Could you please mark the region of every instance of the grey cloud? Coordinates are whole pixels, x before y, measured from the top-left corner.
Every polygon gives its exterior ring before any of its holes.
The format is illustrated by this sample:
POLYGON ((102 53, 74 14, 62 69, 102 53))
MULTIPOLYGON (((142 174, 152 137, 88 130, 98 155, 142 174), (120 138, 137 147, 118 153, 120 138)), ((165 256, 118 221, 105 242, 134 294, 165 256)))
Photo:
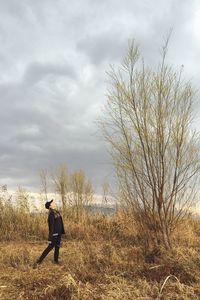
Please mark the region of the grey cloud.
MULTIPOLYGON (((92 63, 97 64, 105 61, 108 63, 121 60, 124 55, 128 45, 128 40, 135 39, 140 46, 142 54, 149 64, 155 64, 158 60, 160 50, 171 27, 174 31, 171 39, 179 53, 183 50, 189 51, 186 46, 182 49, 178 47, 183 45, 186 41, 193 43, 194 39, 188 26, 193 19, 196 11, 197 4, 196 0, 189 3, 188 1, 160 1, 159 6, 157 0, 152 1, 143 1, 139 2, 133 1, 116 2, 112 1, 107 5, 107 10, 105 10, 104 1, 98 6, 96 1, 95 6, 99 8, 99 14, 95 14, 96 19, 91 19, 91 24, 95 29, 85 33, 77 42, 77 50, 86 54, 92 63), (100 13, 104 11, 103 15, 100 13)), ((173 45, 171 51, 174 55, 174 63, 178 57, 183 57, 174 52, 173 45)))
POLYGON ((101 34, 93 36, 89 36, 81 39, 80 40, 77 44, 77 49, 82 52, 83 51, 85 52, 94 64, 100 64, 101 62, 106 60, 107 62, 122 58, 125 53, 125 50, 127 42, 127 41, 124 35, 123 37, 120 32, 114 32, 110 31, 112 32, 102 32, 101 34))
POLYGON ((94 182, 96 187, 100 192, 100 186, 105 177, 113 183, 113 174, 105 144, 96 134, 98 130, 95 121, 106 98, 107 79, 105 73, 110 63, 118 64, 122 59, 125 53, 129 39, 135 38, 147 63, 152 65, 157 61, 164 36, 168 31, 170 27, 174 27, 169 54, 169 61, 176 65, 184 64, 187 76, 194 75, 195 83, 199 81, 198 69, 199 41, 196 26, 193 19, 197 17, 196 12, 200 11, 200 4, 196 1, 155 1, 143 1, 119 0, 103 1, 82 0, 69 3, 66 1, 40 0, 8 0, 0 2, 0 38, 2 46, 0 50, 0 144, 0 183, 6 183, 11 187, 15 187, 19 184, 37 190, 39 186, 38 172, 40 168, 50 169, 61 163, 66 163, 70 169, 83 168, 94 182))
MULTIPOLYGON (((74 104, 69 102, 66 95, 57 95, 57 99, 53 94, 53 97, 43 85, 38 86, 30 82, 27 87, 27 79, 14 84, 1 85, 0 92, 3 96, 4 102, 4 111, 0 110, 0 116, 4 117, 4 122, 0 130, 2 137, 2 146, 0 149, 1 165, 2 163, 1 175, 3 181, 6 173, 11 178, 16 178, 16 183, 19 182, 17 178, 24 177, 24 184, 27 185, 28 180, 26 174, 30 174, 30 181, 28 185, 34 184, 33 175, 37 176, 40 168, 45 167, 55 166, 60 163, 65 162, 73 168, 77 168, 86 167, 87 173, 91 173, 93 178, 97 178, 103 171, 99 170, 97 175, 88 171, 93 164, 94 167, 98 156, 98 139, 94 138, 94 131, 89 129, 88 125, 93 126, 92 121, 87 119, 87 103, 83 101, 82 105, 78 102, 74 104), (79 109, 75 108, 78 105, 82 107, 79 109), (89 164, 82 164, 85 160, 89 164), (4 155, 9 152, 9 155, 4 155), (90 159, 87 158, 89 154, 90 159)), ((80 92, 83 100, 83 92, 80 88, 80 92)), ((105 153, 101 145, 101 153, 105 153)))
POLYGON ((77 76, 74 68, 70 65, 63 62, 63 64, 55 63, 57 62, 49 63, 48 62, 42 63, 38 62, 34 62, 29 65, 26 69, 24 76, 24 81, 31 85, 32 85, 38 82, 42 79, 47 76, 52 76, 56 77, 61 76, 66 76, 75 80, 77 76))

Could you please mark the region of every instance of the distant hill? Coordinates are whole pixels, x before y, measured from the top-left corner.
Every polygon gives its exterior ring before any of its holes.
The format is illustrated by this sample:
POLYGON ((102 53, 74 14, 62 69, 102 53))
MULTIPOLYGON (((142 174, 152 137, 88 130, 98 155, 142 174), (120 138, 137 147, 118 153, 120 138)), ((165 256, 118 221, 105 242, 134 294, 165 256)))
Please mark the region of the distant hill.
POLYGON ((88 212, 96 214, 94 213, 100 213, 108 215, 113 214, 116 212, 116 206, 112 205, 113 206, 109 205, 111 206, 102 205, 92 204, 93 205, 89 205, 85 206, 85 208, 88 212))

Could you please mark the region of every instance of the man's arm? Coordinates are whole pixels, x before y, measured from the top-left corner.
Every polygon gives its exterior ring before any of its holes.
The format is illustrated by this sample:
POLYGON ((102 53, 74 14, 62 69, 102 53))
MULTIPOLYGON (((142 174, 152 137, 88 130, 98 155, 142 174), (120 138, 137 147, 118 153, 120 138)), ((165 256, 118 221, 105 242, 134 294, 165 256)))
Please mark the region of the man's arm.
POLYGON ((62 216, 61 216, 62 230, 62 234, 65 234, 64 224, 63 221, 62 216))
POLYGON ((54 230, 54 217, 53 213, 50 213, 48 219, 49 228, 49 232, 48 241, 51 242, 52 242, 54 230))

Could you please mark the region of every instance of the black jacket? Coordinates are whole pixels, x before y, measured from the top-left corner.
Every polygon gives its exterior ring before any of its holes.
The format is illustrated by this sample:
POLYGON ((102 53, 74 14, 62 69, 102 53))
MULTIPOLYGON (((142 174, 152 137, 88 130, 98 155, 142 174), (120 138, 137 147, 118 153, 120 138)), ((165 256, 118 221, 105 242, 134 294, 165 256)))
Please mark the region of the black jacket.
POLYGON ((56 215, 54 212, 55 211, 51 209, 49 210, 48 221, 49 232, 48 239, 50 241, 52 241, 53 237, 58 235, 65 234, 64 226, 62 218, 62 217, 58 211, 56 215))

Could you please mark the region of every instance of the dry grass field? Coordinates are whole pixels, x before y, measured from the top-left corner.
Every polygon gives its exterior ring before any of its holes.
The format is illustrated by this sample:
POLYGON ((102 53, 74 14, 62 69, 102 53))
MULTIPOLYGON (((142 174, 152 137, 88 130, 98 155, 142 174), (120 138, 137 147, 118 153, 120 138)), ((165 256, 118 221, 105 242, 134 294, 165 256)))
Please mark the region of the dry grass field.
POLYGON ((17 230, 10 231, 11 226, 7 232, 1 230, 0 257, 0 300, 25 299, 29 300, 36 299, 73 299, 101 300, 156 299, 200 299, 200 221, 188 220, 184 221, 175 234, 174 239, 175 246, 172 252, 161 251, 160 255, 154 256, 153 260, 149 259, 154 254, 146 252, 141 239, 138 239, 137 232, 130 219, 125 220, 123 215, 118 214, 114 216, 92 216, 81 222, 75 223, 72 219, 65 217, 66 236, 64 236, 60 253, 61 265, 54 265, 52 252, 36 270, 31 267, 33 263, 47 244, 45 237, 47 232, 46 216, 38 219, 36 217, 28 219, 20 224, 25 226, 21 233, 17 234, 17 230), (32 223, 34 219, 34 227, 32 223))

